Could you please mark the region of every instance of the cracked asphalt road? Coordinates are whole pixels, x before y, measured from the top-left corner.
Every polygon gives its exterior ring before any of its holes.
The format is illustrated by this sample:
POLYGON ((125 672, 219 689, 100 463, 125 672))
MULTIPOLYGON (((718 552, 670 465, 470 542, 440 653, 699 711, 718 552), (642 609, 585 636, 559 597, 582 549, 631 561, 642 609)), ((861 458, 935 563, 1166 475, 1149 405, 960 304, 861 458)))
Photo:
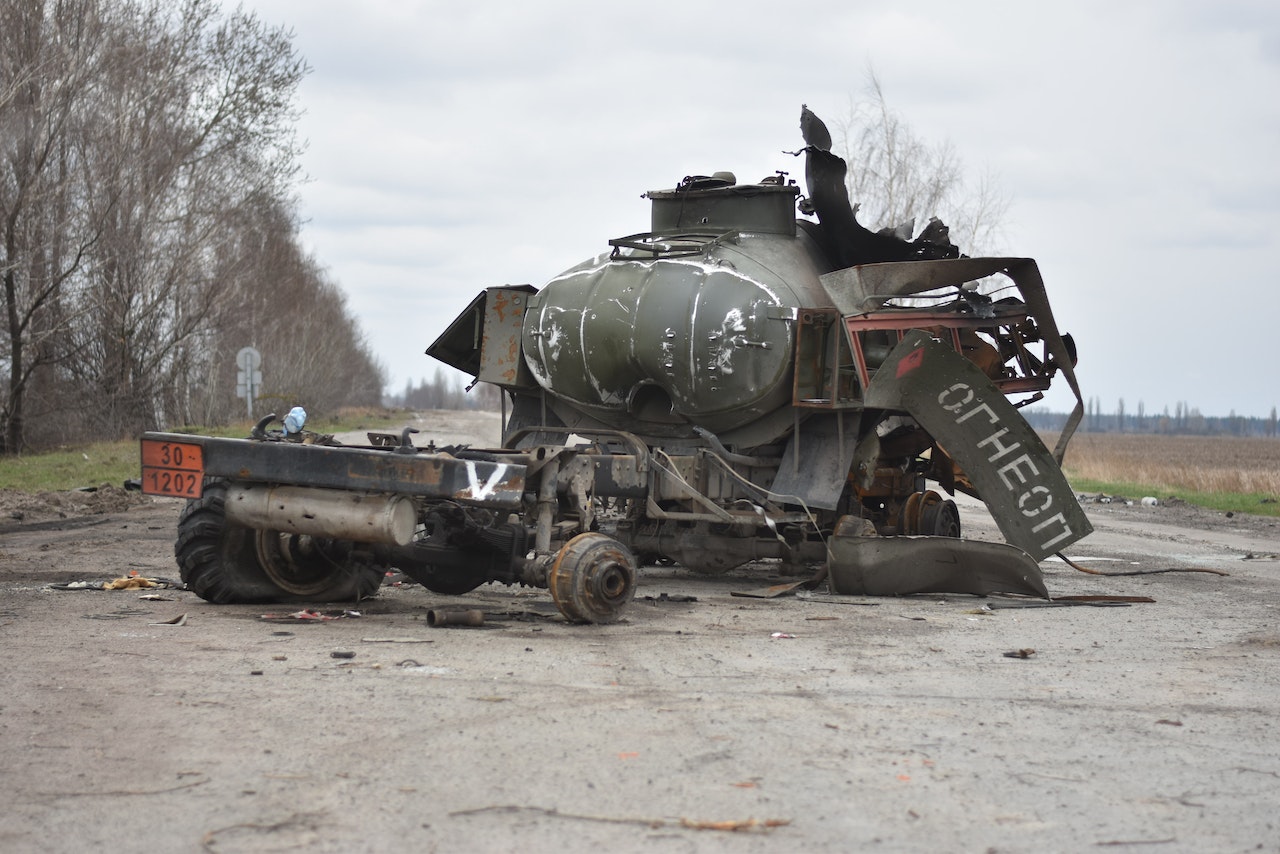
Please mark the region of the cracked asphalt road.
MULTIPOLYGON (((969 596, 847 599, 822 595, 757 600, 731 595, 776 581, 765 564, 722 577, 695 576, 677 567, 648 567, 626 620, 611 626, 569 626, 558 618, 545 592, 487 586, 463 597, 442 597, 414 585, 387 586, 354 615, 328 621, 262 620, 271 606, 212 606, 183 591, 75 591, 49 585, 125 575, 176 577, 171 553, 179 502, 150 500, 123 509, 8 522, 0 539, 0 634, 5 688, 0 697, 0 848, 6 851, 283 851, 422 850, 882 851, 1275 850, 1280 847, 1280 748, 1276 711, 1280 706, 1280 530, 1274 520, 1218 516, 1187 508, 1087 505, 1097 532, 1071 552, 1097 570, 1205 568, 1228 571, 1101 578, 1049 561, 1043 565, 1051 594, 1149 595, 1150 604, 1056 607, 969 596), (485 610, 483 628, 431 628, 429 609, 485 610)), ((961 509, 969 536, 997 536, 979 504, 961 509)))

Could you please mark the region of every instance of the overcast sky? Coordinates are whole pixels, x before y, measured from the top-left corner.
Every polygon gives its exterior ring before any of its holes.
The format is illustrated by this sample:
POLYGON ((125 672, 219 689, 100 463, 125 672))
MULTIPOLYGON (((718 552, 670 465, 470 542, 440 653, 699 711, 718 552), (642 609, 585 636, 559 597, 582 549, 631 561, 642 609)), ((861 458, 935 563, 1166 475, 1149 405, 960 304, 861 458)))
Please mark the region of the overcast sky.
MULTIPOLYGON (((646 190, 672 187, 683 176, 729 169, 748 182, 784 169, 801 178, 802 162, 781 152, 800 148, 798 117, 802 102, 830 121, 845 115, 874 67, 889 103, 925 141, 951 141, 974 179, 989 171, 1011 199, 1002 246, 1007 254, 1037 258, 1061 327, 1077 337, 1083 395, 1151 415, 1184 401, 1207 415, 1266 414, 1280 402, 1280 274, 1280 5, 1272 0, 1176 0, 1047 4, 976 2, 666 2, 413 2, 409 0, 246 0, 267 23, 288 25, 312 70, 301 89, 306 247, 342 287, 395 393, 436 371, 424 350, 474 295, 488 285, 543 282, 605 248, 608 239, 648 228, 646 190)), ((1064 384, 1047 401, 1063 411, 1072 402, 1064 384)))

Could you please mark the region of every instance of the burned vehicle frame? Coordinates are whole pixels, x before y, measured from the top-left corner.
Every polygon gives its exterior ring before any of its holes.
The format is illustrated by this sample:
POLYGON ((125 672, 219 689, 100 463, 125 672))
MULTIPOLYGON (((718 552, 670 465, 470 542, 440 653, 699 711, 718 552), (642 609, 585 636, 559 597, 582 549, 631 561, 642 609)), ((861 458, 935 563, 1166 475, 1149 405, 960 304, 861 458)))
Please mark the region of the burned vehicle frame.
POLYGON ((806 109, 802 115, 808 197, 782 173, 742 186, 729 173, 687 177, 671 190, 651 191, 651 229, 610 241, 609 249, 537 288, 525 285, 485 288, 426 352, 505 393, 501 447, 415 447, 411 432, 370 435, 368 445, 305 444, 262 421, 248 440, 150 433, 143 437, 144 491, 188 497, 175 548, 183 578, 201 597, 218 602, 356 598, 374 593, 385 569, 393 566, 437 593, 459 595, 489 581, 547 588, 568 621, 594 623, 616 621, 632 597, 640 565, 671 560, 698 572, 722 572, 755 560, 773 560, 795 575, 822 568, 833 590, 874 595, 942 592, 1047 594, 1036 562, 1085 536, 1091 528, 1059 468, 1062 453, 1082 411, 1072 341, 1057 328, 1037 266, 1030 258, 963 258, 936 219, 914 240, 861 227, 844 188, 844 162, 833 152, 821 121, 806 109), (1077 407, 1052 454, 1017 411, 1062 375, 1075 394, 1077 407), (964 541, 953 493, 960 490, 984 500, 1009 544, 964 541))

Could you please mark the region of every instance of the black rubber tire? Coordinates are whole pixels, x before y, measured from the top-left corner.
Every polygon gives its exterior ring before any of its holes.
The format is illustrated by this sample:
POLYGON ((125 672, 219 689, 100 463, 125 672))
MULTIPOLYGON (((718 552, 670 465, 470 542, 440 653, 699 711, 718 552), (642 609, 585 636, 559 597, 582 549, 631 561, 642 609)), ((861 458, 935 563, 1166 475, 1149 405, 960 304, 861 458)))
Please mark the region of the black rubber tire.
POLYGON ((926 506, 923 512, 920 533, 937 536, 960 538, 961 534, 961 522, 957 506, 954 501, 948 499, 926 506))
POLYGON ((258 531, 227 522, 225 515, 226 482, 210 481, 205 484, 201 498, 189 501, 180 515, 175 554, 181 578, 196 595, 214 604, 285 602, 352 602, 375 595, 383 580, 384 568, 354 557, 334 565, 331 576, 308 595, 289 593, 271 580, 258 557, 258 531))

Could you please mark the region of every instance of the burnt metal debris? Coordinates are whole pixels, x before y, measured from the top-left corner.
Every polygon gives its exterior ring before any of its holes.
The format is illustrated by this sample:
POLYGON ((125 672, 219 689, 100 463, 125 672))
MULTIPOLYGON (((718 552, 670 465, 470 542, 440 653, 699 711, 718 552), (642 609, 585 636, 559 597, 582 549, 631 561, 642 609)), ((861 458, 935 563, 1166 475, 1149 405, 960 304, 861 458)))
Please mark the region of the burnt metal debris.
POLYGON ((602 624, 618 619, 632 598, 642 565, 677 562, 698 572, 721 573, 751 561, 774 560, 783 572, 853 595, 1010 592, 1047 597, 1037 562, 1088 535, 1090 526, 1059 468, 1083 405, 1074 373, 1075 347, 1057 328, 1037 266, 1032 259, 963 257, 937 219, 914 237, 903 227, 874 232, 859 223, 844 182, 846 169, 820 119, 805 107, 801 119, 807 195, 782 173, 743 185, 730 173, 686 177, 671 189, 652 191, 649 230, 612 240, 606 250, 539 287, 486 287, 428 349, 428 354, 504 391, 502 447, 415 447, 409 434, 370 434, 368 445, 348 445, 270 430, 266 419, 244 440, 148 432, 142 442, 143 491, 187 498, 175 549, 183 580, 210 602, 351 600, 374 594, 390 567, 442 594, 462 594, 488 582, 546 588, 566 620, 602 624), (1060 375, 1076 396, 1076 408, 1052 453, 1017 412, 1060 375), (955 491, 976 495, 990 508, 1009 545, 963 541, 955 491))

